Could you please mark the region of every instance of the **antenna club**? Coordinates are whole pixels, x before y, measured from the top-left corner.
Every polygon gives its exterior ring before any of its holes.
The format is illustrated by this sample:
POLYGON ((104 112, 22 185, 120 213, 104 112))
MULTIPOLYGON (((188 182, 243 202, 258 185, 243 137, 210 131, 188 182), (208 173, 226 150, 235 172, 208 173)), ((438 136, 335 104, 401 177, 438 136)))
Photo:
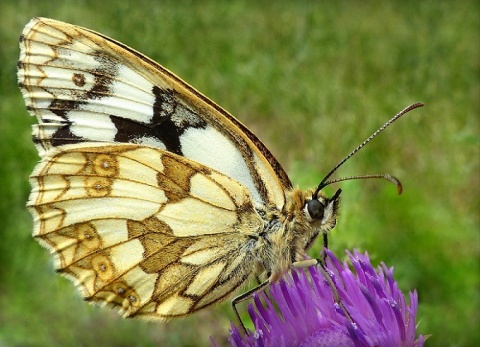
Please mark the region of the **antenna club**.
POLYGON ((416 108, 423 107, 424 105, 424 103, 422 102, 417 102, 413 104, 408 106, 403 110, 399 113, 406 113, 416 108))
POLYGON ((397 191, 398 195, 401 195, 403 191, 403 187, 401 183, 399 182, 398 182, 399 184, 397 186, 397 191))
MULTIPOLYGON (((389 174, 381 174, 377 176, 379 177, 377 178, 384 178, 389 181, 396 185, 398 195, 401 195, 403 191, 403 187, 402 184, 399 179, 389 174)), ((371 176, 373 179, 375 175, 371 175, 371 176)))

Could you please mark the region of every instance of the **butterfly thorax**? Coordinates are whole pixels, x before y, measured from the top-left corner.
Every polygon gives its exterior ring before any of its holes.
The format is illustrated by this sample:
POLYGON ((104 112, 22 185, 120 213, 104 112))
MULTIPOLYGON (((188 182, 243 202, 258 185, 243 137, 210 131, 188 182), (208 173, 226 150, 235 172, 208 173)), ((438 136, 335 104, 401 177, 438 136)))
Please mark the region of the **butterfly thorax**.
POLYGON ((321 233, 326 233, 335 226, 339 204, 339 197, 331 200, 320 193, 318 199, 324 207, 321 218, 312 218, 307 207, 307 202, 312 199, 313 190, 305 191, 298 189, 286 192, 286 203, 281 211, 272 205, 268 206, 263 210, 257 210, 264 221, 264 229, 259 233, 256 251, 262 273, 259 278, 266 277, 271 282, 277 281, 281 276, 291 268, 292 263, 304 260, 307 256, 306 252, 321 233))

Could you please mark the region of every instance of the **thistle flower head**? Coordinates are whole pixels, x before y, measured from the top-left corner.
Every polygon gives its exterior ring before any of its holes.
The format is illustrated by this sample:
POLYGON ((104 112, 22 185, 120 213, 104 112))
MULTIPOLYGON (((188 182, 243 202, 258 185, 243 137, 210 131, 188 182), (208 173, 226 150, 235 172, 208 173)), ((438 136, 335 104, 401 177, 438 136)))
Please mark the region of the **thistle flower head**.
POLYGON ((372 346, 397 347, 422 347, 425 339, 420 335, 416 340, 416 327, 415 323, 418 299, 416 291, 409 293, 409 305, 393 277, 393 268, 389 268, 383 263, 375 270, 371 264, 367 253, 363 254, 356 251, 347 253, 354 270, 353 272, 346 262, 342 264, 330 251, 326 250, 327 257, 326 268, 336 287, 343 307, 335 302, 331 286, 320 269, 316 266, 306 269, 293 270, 277 283, 271 284, 268 296, 262 292, 253 296, 253 305, 249 304, 248 311, 256 330, 245 337, 238 327, 232 324, 229 340, 232 347, 261 346, 299 346, 304 347, 323 346, 368 347, 372 346))

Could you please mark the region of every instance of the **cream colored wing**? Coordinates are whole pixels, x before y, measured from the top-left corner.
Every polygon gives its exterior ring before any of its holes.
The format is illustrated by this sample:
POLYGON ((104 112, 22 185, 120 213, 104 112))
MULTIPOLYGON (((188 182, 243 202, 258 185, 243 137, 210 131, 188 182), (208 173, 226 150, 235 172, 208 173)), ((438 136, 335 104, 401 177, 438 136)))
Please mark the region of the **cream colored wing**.
POLYGON ((149 318, 166 319, 185 315, 223 299, 244 282, 253 270, 254 263, 249 247, 249 235, 263 228, 263 223, 253 207, 249 192, 235 180, 183 157, 156 148, 131 144, 113 145, 98 144, 64 146, 62 150, 50 150, 31 176, 32 191, 29 202, 29 208, 34 217, 34 236, 55 255, 57 271, 69 278, 80 287, 85 300, 118 306, 126 317, 138 316, 149 318))
POLYGON ((289 178, 269 150, 244 126, 226 111, 160 65, 125 45, 93 31, 46 18, 35 18, 25 27, 20 40, 19 82, 29 111, 38 118, 39 125, 34 128, 34 139, 42 156, 52 148, 67 144, 87 142, 125 142, 145 144, 161 148, 193 160, 235 179, 248 189, 254 201, 263 204, 273 203, 281 210, 285 201, 284 190, 292 187, 289 178))

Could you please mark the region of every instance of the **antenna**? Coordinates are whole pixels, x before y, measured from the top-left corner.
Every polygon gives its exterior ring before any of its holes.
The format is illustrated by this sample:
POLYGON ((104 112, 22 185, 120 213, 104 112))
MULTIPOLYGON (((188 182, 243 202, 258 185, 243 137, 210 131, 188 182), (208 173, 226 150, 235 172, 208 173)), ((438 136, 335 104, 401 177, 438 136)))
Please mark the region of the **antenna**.
POLYGON ((418 102, 408 106, 398 113, 377 130, 358 146, 351 152, 332 169, 324 178, 320 183, 317 188, 313 194, 313 198, 316 199, 320 190, 326 186, 330 185, 330 184, 342 181, 356 179, 383 178, 388 180, 396 185, 400 195, 402 188, 400 181, 394 177, 388 174, 378 174, 370 175, 354 176, 331 180, 328 180, 336 170, 340 167, 349 159, 381 132, 384 130, 395 121, 410 111, 417 108, 424 106, 424 103, 418 102))

